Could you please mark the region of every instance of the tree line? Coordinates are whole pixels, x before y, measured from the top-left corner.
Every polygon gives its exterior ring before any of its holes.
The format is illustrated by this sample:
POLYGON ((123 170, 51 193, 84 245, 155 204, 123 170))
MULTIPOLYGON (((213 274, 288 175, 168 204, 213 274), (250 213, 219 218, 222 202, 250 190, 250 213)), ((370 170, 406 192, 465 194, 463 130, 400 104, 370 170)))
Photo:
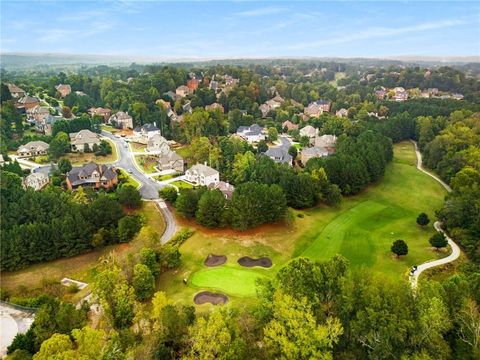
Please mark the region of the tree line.
MULTIPOLYGON (((0 197, 2 204, 2 211, 1 216, 2 228, 1 271, 12 271, 34 263, 52 260, 57 258, 76 255, 96 247, 128 241, 138 232, 141 226, 141 221, 139 217, 126 215, 122 208, 123 200, 117 198, 117 194, 96 193, 90 189, 81 190, 74 193, 66 192, 62 189, 57 187, 48 187, 42 191, 36 192, 29 188, 23 189, 21 178, 16 174, 1 170, 1 178, 0 197)), ((120 187, 119 192, 123 193, 120 187)))

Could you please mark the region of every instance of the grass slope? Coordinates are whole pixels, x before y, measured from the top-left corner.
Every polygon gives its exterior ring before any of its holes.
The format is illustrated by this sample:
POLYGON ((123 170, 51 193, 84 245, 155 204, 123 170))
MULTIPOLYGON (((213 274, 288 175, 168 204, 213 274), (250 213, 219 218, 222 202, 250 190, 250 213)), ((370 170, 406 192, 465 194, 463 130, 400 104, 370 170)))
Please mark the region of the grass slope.
POLYGON ((273 225, 265 226, 242 233, 229 230, 207 230, 198 226, 195 234, 181 246, 182 266, 175 271, 164 273, 158 280, 158 287, 173 299, 191 304, 194 294, 201 290, 219 290, 230 296, 231 302, 240 305, 253 301, 254 291, 252 285, 257 277, 272 276, 293 257, 304 256, 320 261, 326 260, 337 254, 341 254, 349 260, 353 269, 363 267, 382 273, 391 278, 399 279, 407 273, 410 266, 447 255, 430 250, 428 240, 434 231, 431 223, 425 230, 416 225, 416 217, 421 212, 426 212, 432 220, 435 211, 442 206, 445 191, 437 182, 416 169, 413 145, 407 141, 394 146, 394 160, 388 165, 384 178, 361 194, 353 197, 345 198, 340 207, 334 208, 324 206, 302 212, 304 218, 296 218, 291 226, 273 225), (270 269, 253 268, 248 270, 235 263, 241 256, 270 257, 275 265, 270 269), (409 255, 398 260, 390 252, 392 241, 402 238, 409 245, 409 255), (228 256, 228 263, 220 267, 208 269, 202 263, 209 253, 228 256), (183 284, 183 277, 188 279, 187 285, 183 284))

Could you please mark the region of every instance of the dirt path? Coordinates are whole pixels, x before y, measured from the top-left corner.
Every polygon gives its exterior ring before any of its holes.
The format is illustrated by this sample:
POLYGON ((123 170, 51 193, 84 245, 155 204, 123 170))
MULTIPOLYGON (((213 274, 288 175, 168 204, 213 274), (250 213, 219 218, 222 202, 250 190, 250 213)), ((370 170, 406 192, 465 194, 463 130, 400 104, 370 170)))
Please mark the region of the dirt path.
MULTIPOLYGON (((451 254, 444 258, 436 260, 426 262, 418 266, 415 272, 410 276, 410 280, 412 287, 416 288, 420 274, 424 271, 431 268, 452 262, 456 260, 460 255, 461 251, 459 247, 444 231, 441 226, 441 223, 437 221, 434 225, 435 230, 444 234, 452 250, 451 254)), ((435 175, 432 174, 424 169, 422 160, 422 156, 419 150, 416 142, 412 140, 413 145, 414 143, 417 160, 417 169, 431 177, 441 184, 448 192, 452 191, 451 187, 435 175)))

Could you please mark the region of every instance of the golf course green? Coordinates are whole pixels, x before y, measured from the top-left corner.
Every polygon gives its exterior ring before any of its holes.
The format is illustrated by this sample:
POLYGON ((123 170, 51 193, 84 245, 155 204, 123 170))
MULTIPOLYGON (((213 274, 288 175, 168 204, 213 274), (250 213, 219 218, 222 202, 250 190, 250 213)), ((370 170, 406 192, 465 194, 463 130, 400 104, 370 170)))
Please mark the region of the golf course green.
POLYGON ((192 285, 199 288, 205 288, 219 290, 227 294, 237 296, 255 296, 256 292, 256 280, 267 276, 251 269, 240 269, 235 267, 225 266, 221 266, 219 267, 206 269, 195 272, 190 279, 192 285))
POLYGON ((258 278, 273 277, 281 267, 294 258, 302 256, 317 261, 324 261, 339 253, 348 259, 352 270, 364 268, 394 279, 400 279, 406 275, 411 266, 446 256, 448 254, 432 251, 428 240, 435 232, 431 223, 424 228, 417 226, 415 218, 423 211, 433 220, 437 209, 441 208, 445 194, 444 188, 433 179, 419 171, 415 165, 416 159, 413 146, 409 141, 394 145, 394 159, 387 167, 384 177, 361 194, 343 199, 342 203, 337 207, 322 206, 301 212, 293 211, 293 215, 302 213, 289 225, 280 225, 256 229, 243 233, 220 229, 213 233, 200 229, 181 246, 182 263, 178 276, 162 276, 158 286, 176 299, 190 302, 194 293, 200 290, 219 291, 229 296, 233 302, 255 297, 255 283, 258 278), (274 265, 271 269, 243 268, 232 260, 246 255, 253 257, 267 256, 272 259, 274 265), (226 255, 229 260, 227 264, 213 268, 205 268, 203 261, 211 253, 226 255), (396 239, 403 239, 409 247, 408 255, 397 259, 391 252, 390 247, 396 239), (182 285, 182 277, 188 278, 187 286, 182 285))

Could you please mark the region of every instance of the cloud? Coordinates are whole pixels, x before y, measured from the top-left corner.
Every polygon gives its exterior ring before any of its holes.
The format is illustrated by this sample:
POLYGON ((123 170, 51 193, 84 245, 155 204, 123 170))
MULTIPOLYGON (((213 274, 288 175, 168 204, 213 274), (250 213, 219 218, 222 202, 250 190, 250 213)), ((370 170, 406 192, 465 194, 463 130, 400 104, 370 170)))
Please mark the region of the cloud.
POLYGON ((411 26, 391 28, 381 27, 373 27, 365 30, 329 38, 322 40, 300 43, 289 46, 287 47, 291 50, 299 50, 307 48, 318 47, 329 45, 336 45, 358 41, 386 37, 401 35, 411 33, 440 29, 467 24, 467 22, 463 20, 444 20, 440 21, 423 23, 411 26))
POLYGON ((107 31, 113 28, 115 24, 112 22, 100 21, 96 21, 89 24, 88 28, 84 30, 82 29, 74 29, 54 28, 46 30, 41 29, 36 31, 39 35, 38 39, 40 42, 51 43, 57 43, 62 41, 66 41, 70 42, 75 40, 87 38, 107 31))
POLYGON ((264 8, 260 8, 239 12, 235 13, 234 15, 242 17, 255 17, 268 15, 282 13, 287 11, 287 9, 285 8, 273 7, 266 7, 264 8))

